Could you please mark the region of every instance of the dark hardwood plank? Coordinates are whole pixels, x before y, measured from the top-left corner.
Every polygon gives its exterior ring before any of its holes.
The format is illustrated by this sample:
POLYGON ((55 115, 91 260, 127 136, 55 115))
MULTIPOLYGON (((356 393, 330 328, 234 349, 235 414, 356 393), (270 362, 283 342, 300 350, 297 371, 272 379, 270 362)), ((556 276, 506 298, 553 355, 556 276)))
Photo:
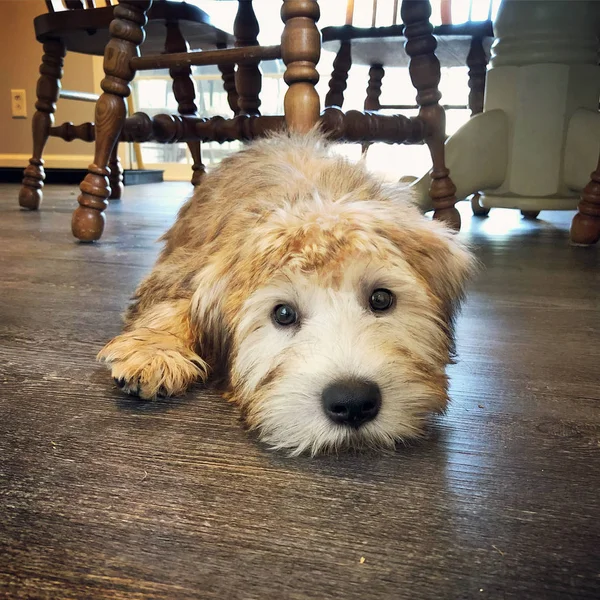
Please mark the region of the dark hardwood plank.
POLYGON ((433 420, 426 440, 386 455, 352 455, 291 459, 268 452, 241 429, 235 409, 214 393, 198 388, 182 399, 145 404, 123 397, 93 358, 104 341, 119 331, 119 316, 140 277, 150 268, 160 247, 154 241, 172 221, 191 185, 165 184, 126 188, 124 201, 111 203, 103 242, 89 247, 72 241, 69 224, 77 193, 74 187, 48 186, 40 213, 21 212, 17 207, 18 186, 0 185, 0 596, 8 598, 106 598, 110 599, 237 598, 243 599, 486 598, 592 599, 600 597, 600 413, 599 250, 569 247, 568 228, 572 213, 543 213, 538 222, 522 221, 517 212, 493 210, 488 219, 471 220, 463 210, 463 236, 471 239, 485 268, 474 283, 458 326, 459 363, 451 368, 453 403, 447 415, 433 420))

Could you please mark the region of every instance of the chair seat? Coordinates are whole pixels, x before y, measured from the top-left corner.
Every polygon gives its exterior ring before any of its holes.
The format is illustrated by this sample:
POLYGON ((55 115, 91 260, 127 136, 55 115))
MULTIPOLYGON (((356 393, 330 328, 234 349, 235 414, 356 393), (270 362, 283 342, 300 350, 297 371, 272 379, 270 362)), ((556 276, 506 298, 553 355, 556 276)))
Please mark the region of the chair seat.
MULTIPOLYGON (((89 55, 103 56, 105 47, 109 40, 109 27, 112 20, 114 7, 104 7, 92 9, 64 11, 40 15, 34 21, 36 37, 39 42, 59 39, 69 51, 89 55)), ((218 45, 234 46, 233 36, 213 26, 208 15, 196 6, 185 3, 164 1, 154 3, 148 15, 148 23, 146 27, 146 39, 140 50, 142 55, 160 53, 164 51, 166 32, 165 22, 170 21, 177 21, 183 36, 194 50, 214 49, 218 45)))
MULTIPOLYGON (((381 64, 387 67, 408 67, 409 58, 401 45, 405 40, 403 34, 404 28, 403 24, 386 27, 358 28, 353 26, 329 27, 322 29, 323 43, 323 50, 337 52, 342 41, 351 41, 352 64, 369 65, 381 64)), ((481 22, 456 25, 444 25, 433 28, 438 42, 436 53, 441 65, 445 67, 465 66, 472 37, 483 37, 484 47, 488 53, 493 40, 493 30, 490 22, 481 22)))

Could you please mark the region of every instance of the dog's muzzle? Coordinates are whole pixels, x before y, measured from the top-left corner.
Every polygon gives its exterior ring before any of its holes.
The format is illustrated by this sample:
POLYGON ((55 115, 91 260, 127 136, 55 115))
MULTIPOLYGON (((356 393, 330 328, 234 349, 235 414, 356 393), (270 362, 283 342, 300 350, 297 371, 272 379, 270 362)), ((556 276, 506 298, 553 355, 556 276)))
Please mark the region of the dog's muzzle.
POLYGON ((374 419, 379 412, 381 405, 381 392, 378 385, 369 381, 350 379, 336 382, 328 386, 322 393, 322 404, 327 417, 336 423, 358 429, 362 425, 374 419))

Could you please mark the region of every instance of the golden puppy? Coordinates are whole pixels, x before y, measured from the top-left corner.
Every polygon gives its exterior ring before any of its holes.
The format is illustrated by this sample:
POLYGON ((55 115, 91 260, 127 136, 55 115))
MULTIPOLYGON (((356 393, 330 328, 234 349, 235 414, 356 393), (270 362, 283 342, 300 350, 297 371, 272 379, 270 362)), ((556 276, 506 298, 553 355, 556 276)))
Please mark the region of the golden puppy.
POLYGON ((148 399, 182 393, 195 381, 215 377, 242 411, 248 425, 259 430, 261 439, 272 447, 288 449, 292 454, 320 452, 346 446, 388 447, 420 433, 425 415, 446 408, 448 383, 445 368, 451 360, 453 346, 452 321, 474 260, 453 234, 438 223, 424 218, 410 202, 406 191, 380 183, 360 164, 353 164, 332 153, 323 138, 315 133, 303 136, 280 135, 256 143, 223 161, 204 181, 180 211, 177 221, 163 238, 166 244, 153 270, 140 286, 126 315, 124 332, 111 341, 99 354, 123 391, 148 399))

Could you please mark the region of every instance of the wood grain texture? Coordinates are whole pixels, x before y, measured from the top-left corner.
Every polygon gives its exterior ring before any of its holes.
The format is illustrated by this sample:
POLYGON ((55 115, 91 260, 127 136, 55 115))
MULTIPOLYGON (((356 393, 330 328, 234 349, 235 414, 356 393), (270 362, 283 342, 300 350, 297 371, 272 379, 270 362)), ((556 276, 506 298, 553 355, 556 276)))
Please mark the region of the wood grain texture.
POLYGON ((0 185, 0 587, 0 597, 10 599, 262 599, 418 600, 445 599, 598 599, 600 592, 598 576, 600 453, 600 337, 598 313, 600 255, 598 249, 568 246, 569 213, 543 213, 538 221, 523 221, 517 211, 492 210, 489 219, 473 219, 463 210, 463 236, 472 242, 485 268, 473 284, 457 328, 459 361, 450 371, 452 404, 447 415, 433 420, 426 440, 390 454, 291 459, 266 451, 241 429, 235 408, 211 392, 197 389, 178 401, 143 403, 122 396, 93 357, 104 342, 120 330, 119 316, 140 278, 150 269, 160 247, 153 242, 169 225, 191 187, 188 183, 127 187, 122 202, 114 204, 101 246, 77 245, 68 234, 69 215, 76 202, 76 187, 46 186, 45 212, 20 212, 15 203, 18 186, 0 185))
POLYGON ((156 55, 133 58, 130 65, 137 70, 144 70, 160 68, 169 68, 173 66, 192 65, 200 66, 222 64, 240 64, 255 63, 261 60, 272 60, 281 58, 281 48, 278 44, 271 46, 250 46, 235 48, 225 48, 216 50, 192 51, 185 53, 177 53, 173 55, 156 55))

